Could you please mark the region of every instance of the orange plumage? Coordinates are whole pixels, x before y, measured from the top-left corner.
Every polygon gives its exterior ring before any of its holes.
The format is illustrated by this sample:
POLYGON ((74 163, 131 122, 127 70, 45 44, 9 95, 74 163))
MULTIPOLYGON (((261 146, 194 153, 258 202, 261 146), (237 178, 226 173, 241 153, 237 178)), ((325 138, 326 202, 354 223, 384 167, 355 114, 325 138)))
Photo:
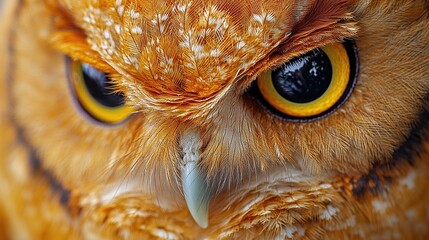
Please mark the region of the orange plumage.
POLYGON ((19 0, 6 2, 2 14, 0 46, 0 117, 0 239, 203 239, 261 239, 371 239, 426 239, 429 234, 429 142, 428 138, 429 50, 429 2, 422 0, 373 1, 276 0, 211 1, 59 0, 19 0), (344 103, 330 109, 328 114, 311 119, 290 120, 262 104, 254 94, 255 81, 265 72, 280 69, 311 50, 353 39, 359 62, 355 86, 345 89, 344 103), (87 99, 81 99, 75 81, 85 70, 88 78, 102 72, 113 84, 105 89, 121 94, 124 104, 134 112, 121 123, 110 124, 91 118, 91 110, 99 108, 87 99), (86 63, 90 70, 78 68, 86 63))

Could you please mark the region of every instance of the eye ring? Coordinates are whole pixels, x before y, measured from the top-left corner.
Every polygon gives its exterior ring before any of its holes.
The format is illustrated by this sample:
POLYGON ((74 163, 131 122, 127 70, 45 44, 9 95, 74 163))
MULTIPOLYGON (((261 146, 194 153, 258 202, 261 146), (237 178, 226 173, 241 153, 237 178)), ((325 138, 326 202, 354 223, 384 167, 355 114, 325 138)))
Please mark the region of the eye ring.
POLYGON ((314 98, 310 98, 302 100, 293 95, 286 96, 298 102, 293 102, 286 99, 279 92, 271 78, 272 74, 275 70, 270 70, 263 73, 253 83, 249 91, 250 96, 258 101, 264 108, 275 116, 285 121, 296 122, 309 122, 321 119, 331 114, 341 107, 350 96, 356 83, 359 66, 357 48, 353 40, 348 40, 341 43, 332 44, 310 52, 293 59, 284 65, 287 67, 295 63, 296 59, 311 56, 311 53, 317 51, 323 51, 335 65, 332 69, 332 76, 333 80, 337 76, 341 76, 339 83, 335 82, 334 87, 331 81, 321 95, 314 98), (343 66, 337 66, 339 64, 343 66), (345 67, 346 71, 343 71, 345 67))
POLYGON ((123 94, 113 91, 113 85, 109 77, 105 74, 89 65, 73 59, 66 57, 66 62, 70 89, 75 100, 83 112, 92 120, 98 123, 102 123, 112 125, 118 124, 124 122, 135 111, 132 107, 125 104, 125 102, 123 94))

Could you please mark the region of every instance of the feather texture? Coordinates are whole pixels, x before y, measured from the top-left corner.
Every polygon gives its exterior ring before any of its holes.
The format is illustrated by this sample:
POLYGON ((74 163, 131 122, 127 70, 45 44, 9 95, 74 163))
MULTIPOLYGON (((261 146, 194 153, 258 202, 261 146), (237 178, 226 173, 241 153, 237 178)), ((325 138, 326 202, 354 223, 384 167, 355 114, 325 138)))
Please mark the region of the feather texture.
POLYGON ((280 0, 262 1, 180 0, 176 1, 94 0, 22 0, 6 2, 0 31, 0 63, 0 105, 0 196, 0 218, 0 238, 13 239, 202 239, 261 239, 334 239, 338 238, 365 239, 425 239, 429 234, 429 194, 427 190, 429 167, 428 113, 429 81, 429 9, 427 0, 368 1, 280 0), (349 99, 331 115, 312 122, 288 122, 263 109, 248 93, 260 73, 279 67, 294 58, 315 49, 345 39, 354 39, 358 50, 359 70, 356 85, 349 99), (107 126, 89 120, 76 101, 68 81, 70 71, 65 56, 88 64, 109 76, 116 91, 124 94, 126 104, 136 111, 122 124, 107 126), (202 228, 193 220, 182 190, 184 154, 195 154, 196 164, 210 193, 201 197, 209 201, 208 228, 202 228), (181 142, 190 131, 198 134, 198 149, 186 152, 181 142))

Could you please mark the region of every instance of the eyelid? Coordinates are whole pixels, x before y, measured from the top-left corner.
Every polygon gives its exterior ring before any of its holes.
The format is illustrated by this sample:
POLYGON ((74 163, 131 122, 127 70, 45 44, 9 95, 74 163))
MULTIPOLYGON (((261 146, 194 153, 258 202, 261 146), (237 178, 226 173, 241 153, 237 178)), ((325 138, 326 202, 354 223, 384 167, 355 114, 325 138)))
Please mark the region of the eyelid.
POLYGON ((74 60, 78 60, 86 63, 103 72, 111 74, 116 72, 116 70, 106 62, 103 59, 98 52, 94 51, 88 43, 85 35, 77 31, 73 28, 68 29, 54 29, 50 36, 50 42, 53 48, 60 53, 65 55, 74 60))
MULTIPOLYGON (((259 76, 264 72, 270 69, 275 69, 279 67, 292 60, 293 58, 298 57, 315 49, 312 45, 321 46, 325 46, 330 44, 343 43, 343 41, 339 41, 336 37, 334 40, 326 39, 322 41, 312 41, 310 45, 306 47, 302 46, 294 46, 286 48, 281 46, 279 46, 268 56, 262 59, 253 66, 247 71, 242 73, 240 79, 241 79, 239 84, 244 91, 250 87, 255 79, 259 76)), ((301 38, 299 41, 303 41, 301 38)))

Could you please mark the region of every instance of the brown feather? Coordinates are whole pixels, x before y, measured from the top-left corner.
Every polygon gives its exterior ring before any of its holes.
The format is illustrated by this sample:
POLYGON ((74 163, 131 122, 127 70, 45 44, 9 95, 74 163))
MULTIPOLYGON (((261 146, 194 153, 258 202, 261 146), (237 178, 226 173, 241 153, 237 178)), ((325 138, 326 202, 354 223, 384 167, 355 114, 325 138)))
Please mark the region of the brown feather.
POLYGON ((429 93, 429 10, 427 0, 372 1, 276 0, 269 1, 171 0, 166 1, 104 0, 95 1, 23 0, 6 2, 0 30, 0 68, 0 225, 0 238, 21 239, 120 239, 136 238, 207 239, 231 238, 236 239, 335 239, 339 238, 360 239, 425 239, 429 234, 429 193, 428 189, 429 157, 428 97, 429 93), (311 50, 344 39, 354 39, 359 53, 359 76, 351 97, 333 114, 313 122, 286 122, 266 111, 247 95, 247 90, 257 76, 311 50), (70 93, 65 55, 88 64, 110 76, 117 90, 124 93, 127 102, 136 112, 122 124, 107 126, 88 120, 70 93), (213 192, 210 204, 209 227, 203 230, 193 220, 186 206, 181 187, 182 149, 180 141, 190 128, 201 135, 202 146, 198 164, 213 192))

